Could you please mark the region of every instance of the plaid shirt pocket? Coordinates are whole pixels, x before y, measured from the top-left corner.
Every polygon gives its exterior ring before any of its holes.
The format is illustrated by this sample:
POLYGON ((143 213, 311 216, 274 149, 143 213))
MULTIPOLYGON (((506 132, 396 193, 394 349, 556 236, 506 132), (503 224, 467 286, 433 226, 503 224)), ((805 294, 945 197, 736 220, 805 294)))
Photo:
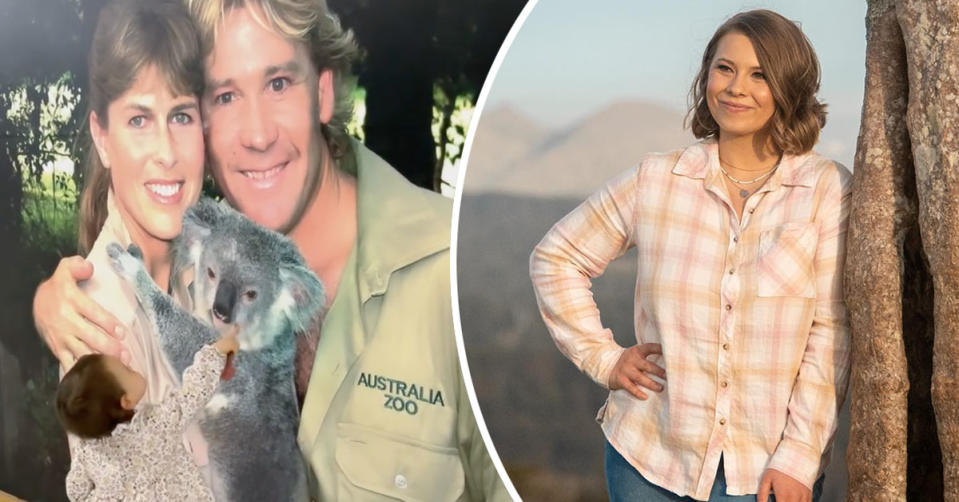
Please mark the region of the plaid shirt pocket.
POLYGON ((815 275, 813 267, 817 244, 818 226, 814 223, 789 223, 760 233, 758 263, 758 297, 779 297, 788 296, 808 298, 815 298, 815 275))

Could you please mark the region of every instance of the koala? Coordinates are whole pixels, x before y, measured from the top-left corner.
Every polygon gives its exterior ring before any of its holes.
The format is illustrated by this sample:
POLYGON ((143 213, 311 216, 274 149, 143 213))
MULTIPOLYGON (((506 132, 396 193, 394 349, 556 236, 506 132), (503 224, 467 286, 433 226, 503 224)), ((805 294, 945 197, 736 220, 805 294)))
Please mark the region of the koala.
POLYGON ((113 268, 130 284, 153 325, 153 329, 173 371, 180 378, 200 348, 217 340, 227 325, 237 325, 240 349, 233 361, 235 375, 223 383, 197 418, 201 433, 208 443, 213 492, 219 501, 305 500, 308 496, 306 470, 296 439, 299 417, 294 381, 295 333, 303 332, 322 312, 326 295, 320 280, 310 271, 293 243, 284 236, 261 227, 225 205, 204 198, 185 212, 181 234, 173 243, 173 276, 190 267, 195 271, 192 286, 193 313, 184 310, 158 288, 144 268, 141 254, 134 246, 125 251, 117 243, 107 247, 113 268))

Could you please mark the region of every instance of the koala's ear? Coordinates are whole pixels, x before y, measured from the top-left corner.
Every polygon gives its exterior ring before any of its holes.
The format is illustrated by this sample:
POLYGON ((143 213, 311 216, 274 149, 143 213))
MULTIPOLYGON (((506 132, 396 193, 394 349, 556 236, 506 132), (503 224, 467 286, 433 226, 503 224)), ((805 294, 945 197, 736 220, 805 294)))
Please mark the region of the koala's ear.
POLYGON ((199 200, 184 213, 180 238, 185 246, 189 248, 209 236, 213 228, 217 226, 224 212, 224 208, 214 200, 204 197, 199 200))
POLYGON ((284 314, 289 319, 294 332, 300 333, 308 329, 315 318, 321 314, 326 302, 325 290, 321 282, 312 271, 299 263, 282 262, 280 266, 280 278, 283 290, 283 300, 281 304, 284 314))

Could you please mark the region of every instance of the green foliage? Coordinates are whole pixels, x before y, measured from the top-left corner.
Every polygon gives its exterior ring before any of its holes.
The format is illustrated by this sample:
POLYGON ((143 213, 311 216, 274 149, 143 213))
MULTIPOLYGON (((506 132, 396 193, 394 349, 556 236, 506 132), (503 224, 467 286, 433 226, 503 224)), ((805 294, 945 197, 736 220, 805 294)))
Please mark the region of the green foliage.
POLYGON ((462 79, 453 80, 448 78, 442 78, 434 87, 434 102, 432 131, 436 148, 436 157, 435 178, 437 187, 441 182, 450 185, 440 178, 444 169, 448 169, 459 162, 464 149, 467 131, 472 115, 474 100, 474 94, 469 84, 462 79))
POLYGON ((30 250, 58 250, 70 254, 75 253, 77 238, 77 203, 78 193, 74 182, 69 173, 56 171, 42 174, 36 182, 25 182, 24 196, 21 215, 24 232, 21 238, 21 247, 30 250))
MULTIPOLYGON (((434 152, 422 152, 421 136, 412 135, 410 143, 403 144, 395 136, 403 133, 403 127, 380 127, 368 133, 367 144, 391 145, 399 141, 398 152, 377 151, 411 179, 421 180, 423 171, 433 175, 433 189, 438 189, 443 168, 454 164, 461 154, 470 115, 463 111, 472 107, 506 34, 526 2, 522 0, 479 0, 468 2, 433 0, 414 2, 399 0, 329 0, 330 7, 339 15, 345 26, 353 30, 365 56, 354 68, 361 80, 375 102, 389 101, 386 114, 401 122, 407 119, 416 125, 424 104, 419 100, 383 99, 406 91, 411 96, 422 96, 424 92, 433 91, 431 132, 434 139, 434 152), (429 154, 433 153, 434 165, 419 165, 429 154)), ((377 113, 385 113, 378 106, 377 113)))
POLYGON ((363 128, 365 122, 366 110, 366 91, 364 87, 356 86, 353 93, 353 116, 346 128, 348 133, 362 142, 365 138, 365 134, 363 128))

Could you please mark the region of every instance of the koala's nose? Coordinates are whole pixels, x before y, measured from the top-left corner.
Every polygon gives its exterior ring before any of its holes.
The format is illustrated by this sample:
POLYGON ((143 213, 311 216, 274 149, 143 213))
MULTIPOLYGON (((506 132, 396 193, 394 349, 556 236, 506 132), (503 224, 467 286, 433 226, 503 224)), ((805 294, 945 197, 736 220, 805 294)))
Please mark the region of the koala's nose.
POLYGON ((213 313, 216 318, 226 323, 230 323, 232 316, 232 311, 235 304, 235 294, 236 290, 235 286, 228 282, 222 281, 218 285, 213 306, 213 313))

